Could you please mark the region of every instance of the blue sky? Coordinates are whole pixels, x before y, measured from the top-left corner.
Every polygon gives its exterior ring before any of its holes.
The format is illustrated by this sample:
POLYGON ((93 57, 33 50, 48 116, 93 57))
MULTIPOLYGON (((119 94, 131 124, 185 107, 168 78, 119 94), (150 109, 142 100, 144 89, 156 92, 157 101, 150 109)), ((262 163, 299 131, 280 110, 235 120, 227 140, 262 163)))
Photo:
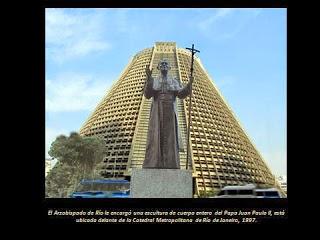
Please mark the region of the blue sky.
POLYGON ((112 84, 119 76, 131 57, 142 49, 152 47, 155 41, 175 41, 180 48, 190 47, 192 43, 201 51, 198 55, 209 74, 268 165, 275 175, 286 175, 287 158, 286 149, 286 100, 287 68, 286 51, 286 9, 220 9, 174 9, 164 8, 162 9, 46 9, 46 154, 54 138, 60 134, 69 134, 72 130, 77 132, 112 84))

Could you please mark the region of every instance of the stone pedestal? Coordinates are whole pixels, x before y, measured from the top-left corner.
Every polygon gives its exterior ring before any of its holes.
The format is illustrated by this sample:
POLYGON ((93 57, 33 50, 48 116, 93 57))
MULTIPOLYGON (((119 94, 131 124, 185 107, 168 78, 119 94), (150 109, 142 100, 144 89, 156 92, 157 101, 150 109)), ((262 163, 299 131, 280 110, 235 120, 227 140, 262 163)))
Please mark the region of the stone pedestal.
POLYGON ((132 169, 131 181, 130 186, 130 197, 133 198, 192 198, 193 191, 192 178, 192 174, 191 170, 169 169, 132 169))

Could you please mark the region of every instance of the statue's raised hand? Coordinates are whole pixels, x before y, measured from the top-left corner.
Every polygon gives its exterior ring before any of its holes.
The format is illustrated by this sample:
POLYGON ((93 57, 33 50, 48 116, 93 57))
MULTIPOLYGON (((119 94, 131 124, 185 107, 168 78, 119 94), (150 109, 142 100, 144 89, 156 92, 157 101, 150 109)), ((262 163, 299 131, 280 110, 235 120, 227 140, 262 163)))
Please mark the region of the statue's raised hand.
POLYGON ((151 79, 152 71, 153 69, 150 70, 149 66, 147 66, 146 69, 147 80, 151 79))

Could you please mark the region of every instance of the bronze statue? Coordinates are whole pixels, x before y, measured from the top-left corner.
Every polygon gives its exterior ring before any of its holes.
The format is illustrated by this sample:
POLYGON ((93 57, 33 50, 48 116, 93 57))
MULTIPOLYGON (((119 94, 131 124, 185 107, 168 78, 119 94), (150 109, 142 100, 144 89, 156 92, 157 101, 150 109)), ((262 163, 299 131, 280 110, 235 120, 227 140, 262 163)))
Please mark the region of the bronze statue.
POLYGON ((161 60, 158 65, 157 69, 160 70, 160 75, 155 78, 152 77, 152 70, 147 66, 146 70, 147 78, 144 92, 144 96, 148 99, 153 98, 150 113, 149 126, 145 159, 143 164, 143 168, 170 169, 180 169, 179 149, 183 151, 181 136, 178 125, 177 114, 176 97, 183 99, 187 97, 190 93, 190 88, 192 80, 192 75, 191 80, 184 88, 178 80, 173 78, 168 75, 170 68, 169 62, 166 60, 161 60))

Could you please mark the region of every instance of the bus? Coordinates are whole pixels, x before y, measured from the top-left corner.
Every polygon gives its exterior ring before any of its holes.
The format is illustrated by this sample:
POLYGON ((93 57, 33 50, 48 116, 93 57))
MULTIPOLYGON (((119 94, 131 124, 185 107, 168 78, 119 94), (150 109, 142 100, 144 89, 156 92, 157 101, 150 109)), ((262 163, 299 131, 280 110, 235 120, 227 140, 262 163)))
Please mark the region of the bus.
POLYGON ((213 197, 214 198, 282 198, 282 195, 278 189, 274 188, 257 188, 256 185, 252 184, 246 184, 248 185, 236 186, 226 186, 221 189, 217 196, 213 197))

